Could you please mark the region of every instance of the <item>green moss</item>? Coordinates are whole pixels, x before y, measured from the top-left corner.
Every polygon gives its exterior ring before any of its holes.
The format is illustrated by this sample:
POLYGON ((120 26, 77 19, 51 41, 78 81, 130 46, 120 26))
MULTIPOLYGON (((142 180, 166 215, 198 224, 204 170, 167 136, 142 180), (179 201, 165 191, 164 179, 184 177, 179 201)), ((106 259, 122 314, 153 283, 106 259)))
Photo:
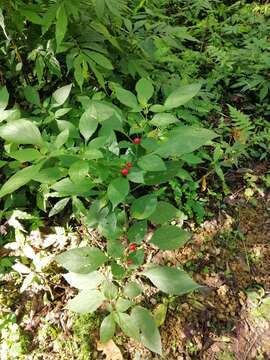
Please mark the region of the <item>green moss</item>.
POLYGON ((98 335, 98 332, 100 324, 100 319, 97 314, 82 314, 78 315, 75 315, 73 325, 72 327, 74 340, 77 344, 79 348, 79 355, 78 360, 88 360, 93 358, 93 353, 95 350, 95 340, 98 335))

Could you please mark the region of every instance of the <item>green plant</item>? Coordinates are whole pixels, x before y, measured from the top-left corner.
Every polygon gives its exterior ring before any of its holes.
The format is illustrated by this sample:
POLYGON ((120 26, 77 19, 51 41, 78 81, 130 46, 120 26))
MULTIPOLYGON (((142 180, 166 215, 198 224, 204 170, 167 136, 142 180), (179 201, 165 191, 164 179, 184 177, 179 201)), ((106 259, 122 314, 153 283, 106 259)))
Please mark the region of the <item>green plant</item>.
MULTIPOLYGON (((101 242, 100 247, 84 247, 70 250, 56 257, 57 261, 71 272, 64 276, 69 283, 82 290, 69 304, 70 309, 80 312, 92 312, 105 302, 110 313, 101 326, 101 338, 103 342, 113 336, 116 323, 128 335, 142 342, 152 350, 161 353, 161 345, 158 331, 149 312, 132 300, 141 292, 139 283, 131 281, 133 272, 141 279, 146 278, 166 293, 180 295, 198 288, 197 284, 182 270, 156 265, 145 267, 145 253, 155 247, 161 250, 172 250, 184 245, 190 237, 188 232, 176 226, 170 225, 170 221, 178 216, 179 210, 168 202, 159 200, 159 185, 182 176, 181 157, 191 153, 214 138, 216 134, 210 130, 177 124, 179 120, 171 114, 172 110, 186 103, 200 91, 199 84, 185 85, 173 91, 161 105, 149 102, 155 92, 151 80, 141 78, 136 85, 136 95, 115 83, 111 84, 115 101, 123 105, 123 111, 104 99, 104 95, 96 94, 91 98, 79 98, 83 105, 83 112, 73 110, 68 107, 59 108, 66 102, 71 90, 70 84, 55 91, 51 99, 45 100, 45 108, 39 102, 39 123, 29 119, 7 119, 0 129, 0 135, 6 142, 6 156, 16 160, 5 163, 4 173, 10 176, 0 190, 0 197, 5 197, 28 184, 28 193, 36 194, 37 204, 44 211, 51 207, 49 216, 55 216, 71 203, 76 217, 81 218, 88 227, 96 228, 102 237, 106 238, 107 244, 101 242), (143 241, 148 229, 148 222, 157 227, 149 243, 143 241), (60 120, 62 116, 71 113, 70 120, 60 120), (126 236, 132 245, 126 249, 126 236), (51 203, 49 199, 61 199, 51 203), (125 311, 132 308, 130 315, 125 311), (101 267, 101 272, 96 271, 101 267)), ((4 87, 1 100, 5 115, 8 94, 4 87)), ((37 93, 32 93, 30 99, 37 98, 37 93)))

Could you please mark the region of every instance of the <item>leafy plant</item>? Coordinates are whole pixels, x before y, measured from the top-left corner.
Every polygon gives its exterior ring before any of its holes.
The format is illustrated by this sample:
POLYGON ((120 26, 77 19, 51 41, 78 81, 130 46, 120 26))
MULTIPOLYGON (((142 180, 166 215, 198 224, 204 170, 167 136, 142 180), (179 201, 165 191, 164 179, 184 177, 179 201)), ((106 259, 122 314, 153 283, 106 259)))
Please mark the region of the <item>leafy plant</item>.
MULTIPOLYGON (((60 108, 67 100, 71 90, 70 84, 55 91, 51 98, 47 100, 52 132, 48 135, 48 128, 42 129, 42 124, 48 122, 47 116, 39 124, 31 119, 15 119, 7 121, 0 128, 0 135, 6 142, 6 155, 16 160, 7 163, 3 169, 10 173, 12 163, 13 173, 0 189, 0 197, 5 197, 29 183, 34 183, 30 188, 37 193, 37 204, 44 212, 50 206, 49 199, 60 198, 51 207, 49 216, 55 216, 71 203, 75 213, 87 226, 98 229, 100 235, 107 239, 107 245, 99 247, 85 247, 69 250, 57 256, 56 261, 71 272, 63 276, 69 283, 82 291, 68 304, 70 309, 81 313, 94 311, 105 302, 110 313, 101 324, 101 341, 107 341, 114 335, 116 323, 127 335, 139 341, 152 350, 161 353, 161 345, 158 331, 151 314, 132 299, 137 297, 141 291, 140 282, 130 282, 132 271, 136 273, 137 279, 148 279, 161 290, 169 294, 180 295, 197 289, 198 285, 182 270, 159 265, 145 266, 145 251, 153 247, 163 250, 177 249, 185 244, 191 237, 188 232, 176 226, 170 225, 170 221, 178 216, 179 210, 166 201, 159 201, 158 186, 182 175, 181 157, 191 153, 217 136, 214 132, 206 129, 182 125, 176 117, 171 128, 171 122, 164 124, 164 119, 170 119, 170 111, 184 104, 197 94, 200 89, 198 84, 185 86, 175 90, 166 98, 163 105, 152 104, 150 100, 154 93, 154 88, 150 80, 143 78, 136 83, 136 95, 116 84, 112 84, 114 100, 124 105, 124 111, 97 95, 83 99, 83 113, 75 114, 68 120, 60 120, 62 115, 72 113, 69 107, 60 108), (150 241, 145 243, 144 238, 148 230, 148 222, 157 227, 150 241), (130 240, 129 250, 126 249, 126 235, 130 240), (156 120, 153 126, 151 122, 151 117, 156 120), (164 115, 158 118, 155 114, 164 115), (27 166, 19 167, 27 162, 27 166)), ((2 95, 3 115, 9 110, 4 110, 8 98, 5 90, 2 95)))

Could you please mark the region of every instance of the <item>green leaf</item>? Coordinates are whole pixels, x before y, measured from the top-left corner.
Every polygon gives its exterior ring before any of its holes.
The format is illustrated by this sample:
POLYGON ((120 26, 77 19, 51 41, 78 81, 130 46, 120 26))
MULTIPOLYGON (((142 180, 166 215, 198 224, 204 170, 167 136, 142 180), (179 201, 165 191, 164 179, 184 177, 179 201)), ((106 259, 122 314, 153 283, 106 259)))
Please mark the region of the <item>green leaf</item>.
POLYGON ((108 70, 113 70, 113 66, 109 59, 103 55, 97 52, 93 51, 85 50, 85 53, 96 63, 104 68, 108 70))
POLYGON ((154 172, 159 171, 166 171, 166 166, 162 159, 158 156, 156 155, 148 155, 141 157, 138 162, 139 167, 146 171, 154 172))
POLYGON ((132 310, 131 316, 137 324, 141 332, 141 341, 145 347, 156 353, 160 355, 162 354, 162 349, 161 340, 158 328, 150 312, 146 309, 140 306, 135 306, 132 310))
POLYGON ((164 324, 164 323, 166 319, 167 312, 168 306, 167 304, 162 303, 158 305, 157 305, 153 311, 153 315, 155 322, 157 326, 158 327, 159 327, 164 324))
POLYGON ((36 11, 32 11, 28 9, 21 8, 20 11, 22 15, 23 15, 29 20, 33 23, 38 25, 42 25, 43 23, 43 19, 38 15, 36 11))
POLYGON ((136 244, 142 243, 147 232, 147 221, 145 220, 143 221, 139 221, 133 224, 129 229, 127 234, 128 236, 129 241, 132 243, 138 243, 136 244))
POLYGON ((163 157, 170 157, 175 156, 179 157, 184 154, 190 153, 204 145, 211 140, 216 137, 217 137, 216 133, 211 130, 196 127, 188 126, 180 126, 175 129, 169 132, 168 139, 160 144, 159 149, 156 150, 155 153, 163 157))
POLYGON ((88 162, 83 160, 79 160, 79 161, 74 162, 71 166, 69 170, 69 175, 73 183, 79 183, 82 181, 87 177, 89 170, 89 164, 88 162))
POLYGON ((57 12, 56 19, 56 29, 55 36, 58 50, 63 40, 67 30, 68 22, 66 11, 64 5, 64 3, 62 3, 59 8, 57 12))
POLYGON ((95 289, 103 282, 105 278, 104 277, 101 273, 97 271, 95 271, 85 274, 70 272, 66 274, 63 274, 63 276, 68 283, 73 287, 80 289, 86 290, 95 289))
POLYGON ((150 124, 159 127, 165 127, 171 124, 178 123, 179 123, 179 121, 174 115, 167 113, 158 113, 160 114, 155 114, 151 121, 150 120, 150 124))
POLYGON ((175 218, 180 211, 168 202, 161 201, 159 202, 158 203, 155 212, 151 215, 149 219, 152 223, 157 224, 163 224, 175 218))
POLYGON ((30 121, 23 119, 11 121, 1 127, 0 128, 0 137, 9 142, 17 144, 31 144, 42 145, 43 141, 39 130, 37 126, 30 121))
POLYGON ((66 85, 58 89, 54 92, 52 96, 53 96, 54 100, 56 101, 56 105, 53 106, 58 106, 63 105, 68 98, 71 91, 72 85, 73 84, 68 84, 70 85, 66 85))
POLYGON ((9 153, 9 156, 21 162, 31 162, 35 160, 39 160, 42 156, 40 152, 38 150, 32 149, 22 149, 9 153))
POLYGON ((117 86, 116 88, 115 86, 115 94, 118 100, 123 104, 128 107, 135 109, 138 107, 138 104, 136 96, 131 92, 117 86))
POLYGON ((143 275, 150 279, 153 284, 162 291, 169 294, 174 295, 182 295, 198 289, 200 286, 192 280, 189 276, 185 271, 174 268, 163 266, 155 266, 148 269, 143 272, 143 275))
POLYGON ((117 312, 124 312, 128 310, 133 304, 133 302, 129 300, 122 298, 118 298, 116 302, 116 303, 115 307, 117 312))
POLYGON ((140 340, 139 329, 137 325, 133 320, 129 314, 118 312, 115 315, 115 319, 122 331, 128 336, 138 341, 140 340))
POLYGON ((33 87, 31 86, 27 86, 23 88, 24 95, 27 101, 36 106, 40 107, 40 99, 38 91, 33 87))
POLYGON ((171 108, 175 108, 180 106, 186 103, 190 100, 196 95, 197 95, 201 88, 201 84, 195 83, 196 84, 191 84, 182 86, 171 93, 166 100, 164 104, 165 107, 171 108))
POLYGON ((156 230, 150 241, 152 244, 156 245, 159 249, 164 250, 170 250, 177 249, 185 244, 190 238, 190 234, 186 231, 175 226, 169 225, 165 225, 160 228, 156 230))
POLYGON ((168 181, 177 176, 178 171, 181 167, 181 163, 177 161, 167 161, 165 162, 167 170, 166 171, 156 172, 147 172, 144 177, 144 183, 147 185, 154 185, 168 182, 168 181))
POLYGON ((66 175, 66 171, 67 170, 56 167, 49 167, 51 168, 46 168, 42 170, 36 175, 33 178, 35 181, 46 184, 52 184, 56 181, 62 177, 63 177, 66 175))
POLYGON ((149 99, 153 96, 154 92, 154 88, 151 81, 147 79, 143 78, 144 79, 141 79, 137 82, 136 87, 137 97, 141 105, 146 106, 148 102, 149 99))
POLYGON ((104 297, 100 291, 96 290, 82 290, 75 298, 69 301, 68 305, 68 309, 78 313, 91 313, 95 311, 102 304, 104 300, 104 297))
POLYGON ((57 214, 63 210, 67 204, 69 202, 70 198, 66 198, 59 200, 53 207, 50 211, 49 213, 49 217, 51 217, 57 214))
POLYGON ((4 110, 7 107, 9 99, 9 94, 7 90, 6 86, 5 86, 0 89, 0 110, 4 110))
POLYGON ((1 198, 6 195, 14 192, 18 189, 26 184, 34 178, 38 173, 42 165, 40 164, 36 165, 30 166, 19 171, 8 179, 2 187, 0 191, 0 198, 1 198))
POLYGON ((118 287, 114 285, 114 283, 112 281, 106 280, 102 283, 100 290, 101 289, 102 292, 106 299, 111 300, 115 299, 118 295, 118 287))
POLYGON ((87 142, 97 129, 98 125, 97 111, 93 103, 91 103, 91 104, 84 113, 81 117, 79 123, 79 128, 81 133, 87 142))
POLYGON ((66 251, 56 256, 55 259, 58 263, 69 271, 82 274, 86 274, 95 270, 104 264, 107 258, 102 251, 97 248, 93 247, 80 247, 82 248, 77 248, 66 251))
POLYGON ((131 216, 136 219, 141 220, 148 218, 155 210, 157 205, 157 199, 155 196, 151 195, 146 195, 134 200, 131 207, 131 216))
POLYGON ((57 149, 60 149, 67 141, 69 137, 69 129, 66 128, 65 130, 61 131, 60 135, 59 133, 55 140, 54 144, 57 149))
POLYGON ((108 197, 111 202, 113 206, 113 209, 119 204, 124 201, 129 192, 130 189, 128 180, 124 178, 119 177, 111 181, 108 187, 107 193, 108 197))
POLYGON ((90 179, 88 178, 85 179, 80 181, 81 182, 73 183, 70 179, 66 178, 65 178, 52 185, 51 188, 59 193, 64 196, 89 196, 91 193, 94 186, 94 185, 90 179))
POLYGON ((142 293, 142 290, 139 284, 135 282, 129 282, 125 287, 123 291, 125 296, 132 299, 138 296, 142 293))
POLYGON ((111 339, 113 338, 115 331, 116 325, 112 314, 109 314, 108 316, 104 318, 101 324, 100 329, 100 339, 101 343, 106 343, 111 339))
POLYGON ((135 168, 135 167, 131 169, 127 177, 131 182, 142 184, 144 183, 144 176, 145 172, 138 168, 135 168))

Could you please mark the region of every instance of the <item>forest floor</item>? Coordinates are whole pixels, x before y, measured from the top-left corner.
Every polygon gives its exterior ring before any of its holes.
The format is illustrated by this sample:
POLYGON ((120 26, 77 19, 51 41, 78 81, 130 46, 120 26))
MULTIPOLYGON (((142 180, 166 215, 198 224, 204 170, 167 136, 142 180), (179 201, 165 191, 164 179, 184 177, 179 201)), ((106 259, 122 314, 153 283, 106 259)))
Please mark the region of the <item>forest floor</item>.
MULTIPOLYGON (((167 251, 161 255, 156 254, 151 261, 158 263, 168 263, 184 267, 202 287, 198 292, 180 297, 164 297, 159 293, 153 294, 147 299, 160 319, 160 328, 164 352, 162 359, 177 360, 199 359, 212 360, 229 360, 270 359, 270 193, 261 193, 251 204, 240 192, 225 199, 226 209, 221 211, 213 220, 204 222, 195 232, 192 241, 179 251, 167 251)), ((26 359, 62 360, 73 359, 103 359, 106 352, 108 360, 135 359, 161 359, 119 333, 111 346, 117 346, 114 354, 109 355, 113 349, 102 349, 98 343, 98 325, 100 321, 99 315, 71 315, 63 308, 68 300, 76 291, 53 275, 49 275, 49 280, 35 289, 27 290, 20 294, 18 290, 18 279, 8 275, 1 281, 0 300, 0 310, 3 314, 16 313, 17 321, 7 328, 0 322, 2 331, 1 360, 26 359), (10 348, 16 355, 10 356, 10 348)))

